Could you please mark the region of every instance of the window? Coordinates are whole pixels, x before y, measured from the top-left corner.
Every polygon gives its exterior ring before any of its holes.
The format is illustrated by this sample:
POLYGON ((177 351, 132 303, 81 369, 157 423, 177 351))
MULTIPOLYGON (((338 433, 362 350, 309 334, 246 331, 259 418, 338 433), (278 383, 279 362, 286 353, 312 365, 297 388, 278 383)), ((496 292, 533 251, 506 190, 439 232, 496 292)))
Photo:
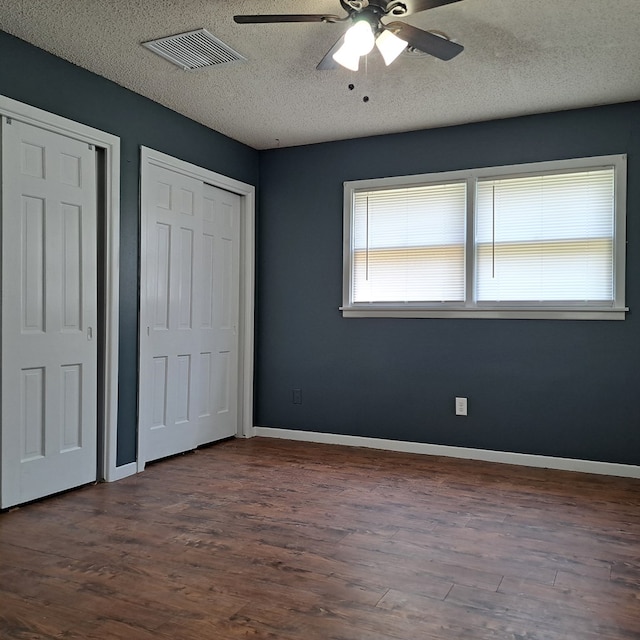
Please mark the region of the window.
POLYGON ((344 316, 478 317, 558 318, 567 319, 624 319, 626 155, 601 157, 345 183, 344 240, 344 297, 342 310, 344 316))

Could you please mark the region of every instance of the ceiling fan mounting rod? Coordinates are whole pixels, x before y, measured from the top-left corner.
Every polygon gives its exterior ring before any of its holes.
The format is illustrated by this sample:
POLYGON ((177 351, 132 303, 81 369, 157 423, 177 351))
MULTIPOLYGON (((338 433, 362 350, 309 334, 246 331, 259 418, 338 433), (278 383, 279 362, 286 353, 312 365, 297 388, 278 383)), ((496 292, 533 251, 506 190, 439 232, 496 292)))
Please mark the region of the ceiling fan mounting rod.
POLYGON ((406 4, 403 0, 341 0, 341 4, 345 10, 359 13, 366 9, 368 9, 375 13, 380 17, 390 14, 396 17, 403 16, 408 13, 408 8, 406 4))
POLYGON ((406 4, 400 0, 389 3, 386 8, 385 14, 391 14, 397 17, 406 15, 408 11, 406 4))
POLYGON ((369 4, 368 0, 341 0, 341 3, 344 9, 348 11, 354 11, 358 12, 367 7, 369 4))

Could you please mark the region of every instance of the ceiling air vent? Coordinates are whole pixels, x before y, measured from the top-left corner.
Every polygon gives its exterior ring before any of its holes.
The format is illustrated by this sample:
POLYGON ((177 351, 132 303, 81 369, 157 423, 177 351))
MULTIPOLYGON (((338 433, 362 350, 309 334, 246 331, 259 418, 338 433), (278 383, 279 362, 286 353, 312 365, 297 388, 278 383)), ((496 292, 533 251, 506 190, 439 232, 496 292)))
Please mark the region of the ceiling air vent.
POLYGON ((204 29, 200 29, 141 43, 147 48, 185 70, 194 70, 216 65, 227 64, 245 60, 245 58, 204 29))

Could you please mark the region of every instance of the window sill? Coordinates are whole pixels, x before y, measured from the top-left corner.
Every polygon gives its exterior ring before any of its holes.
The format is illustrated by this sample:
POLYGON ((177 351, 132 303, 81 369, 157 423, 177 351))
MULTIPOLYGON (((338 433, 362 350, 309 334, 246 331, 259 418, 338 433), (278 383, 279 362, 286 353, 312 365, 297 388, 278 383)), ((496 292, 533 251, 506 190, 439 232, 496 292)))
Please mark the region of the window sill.
POLYGON ((455 318, 500 319, 531 319, 554 320, 625 320, 628 307, 618 308, 570 307, 558 308, 495 307, 469 308, 433 308, 378 305, 360 305, 339 308, 344 318, 370 318, 374 317, 389 318, 441 318, 451 319, 455 318))

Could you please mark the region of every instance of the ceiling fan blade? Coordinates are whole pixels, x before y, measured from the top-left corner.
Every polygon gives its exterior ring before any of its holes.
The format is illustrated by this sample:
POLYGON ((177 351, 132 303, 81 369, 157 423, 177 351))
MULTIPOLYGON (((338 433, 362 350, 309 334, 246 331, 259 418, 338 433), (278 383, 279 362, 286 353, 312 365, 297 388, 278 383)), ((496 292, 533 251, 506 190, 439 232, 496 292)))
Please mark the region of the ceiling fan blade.
POLYGON ((419 50, 429 54, 442 60, 450 60, 464 50, 464 46, 446 39, 403 22, 393 22, 384 26, 390 30, 398 37, 407 42, 408 46, 419 50))
POLYGON ((339 68, 340 65, 333 59, 333 54, 338 51, 344 42, 344 33, 329 50, 325 55, 316 68, 318 70, 333 70, 339 68))
POLYGON ((254 24, 277 23, 312 22, 335 22, 340 20, 339 16, 322 14, 266 14, 264 15, 235 15, 233 19, 237 24, 254 24))
POLYGON ((392 1, 387 4, 390 16, 397 15, 408 15, 454 3, 461 1, 462 0, 401 0, 397 2, 392 1), (402 10, 402 13, 394 13, 394 5, 403 5, 406 7, 406 11, 402 10))

